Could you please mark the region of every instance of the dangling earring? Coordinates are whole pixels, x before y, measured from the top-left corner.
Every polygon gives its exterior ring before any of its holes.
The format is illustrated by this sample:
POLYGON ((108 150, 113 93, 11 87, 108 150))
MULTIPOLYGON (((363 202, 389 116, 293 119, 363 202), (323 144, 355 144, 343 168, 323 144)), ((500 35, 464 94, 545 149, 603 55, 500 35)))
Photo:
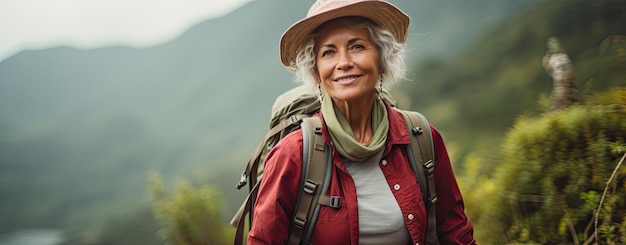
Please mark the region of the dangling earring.
POLYGON ((319 95, 318 94, 319 98, 320 103, 323 99, 322 91, 321 88, 321 84, 319 83, 317 84, 319 95))
POLYGON ((380 77, 380 81, 379 85, 380 83, 378 90, 378 98, 382 100, 383 98, 383 76, 381 73, 380 77))

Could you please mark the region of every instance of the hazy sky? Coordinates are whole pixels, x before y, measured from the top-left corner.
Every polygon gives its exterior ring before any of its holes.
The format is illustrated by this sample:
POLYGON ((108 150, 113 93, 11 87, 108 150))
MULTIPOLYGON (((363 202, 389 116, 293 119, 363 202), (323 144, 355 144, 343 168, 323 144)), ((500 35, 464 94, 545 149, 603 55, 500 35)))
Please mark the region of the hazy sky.
POLYGON ((81 48, 93 48, 114 45, 122 45, 136 47, 142 47, 154 45, 174 38, 193 25, 207 19, 221 16, 235 9, 252 0, 0 0, 0 62, 21 50, 28 49, 39 49, 57 46, 69 46, 81 48))

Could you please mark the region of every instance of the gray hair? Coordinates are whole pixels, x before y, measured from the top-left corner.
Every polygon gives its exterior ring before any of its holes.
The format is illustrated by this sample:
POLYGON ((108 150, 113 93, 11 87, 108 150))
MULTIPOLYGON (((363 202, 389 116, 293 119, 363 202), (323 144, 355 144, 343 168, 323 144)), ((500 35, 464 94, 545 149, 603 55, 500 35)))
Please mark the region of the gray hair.
MULTIPOLYGON (((377 25, 368 19, 361 17, 342 17, 340 21, 344 22, 355 28, 366 28, 370 34, 372 39, 379 51, 380 55, 380 66, 384 72, 382 75, 383 86, 387 90, 400 81, 405 78, 406 65, 404 60, 405 48, 405 44, 397 41, 391 31, 382 27, 377 25)), ((315 74, 316 72, 315 45, 315 41, 319 27, 317 28, 311 36, 309 40, 298 53, 295 61, 288 69, 295 73, 297 81, 309 87, 315 92, 317 83, 315 74)))

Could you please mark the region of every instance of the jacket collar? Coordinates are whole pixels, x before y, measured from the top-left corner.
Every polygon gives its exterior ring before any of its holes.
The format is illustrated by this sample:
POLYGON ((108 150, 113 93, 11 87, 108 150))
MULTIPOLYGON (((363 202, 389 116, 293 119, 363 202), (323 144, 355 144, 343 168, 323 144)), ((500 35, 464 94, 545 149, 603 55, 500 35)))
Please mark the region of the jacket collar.
MULTIPOLYGON (((404 117, 401 112, 397 109, 390 106, 385 100, 385 104, 388 116, 389 124, 389 131, 386 145, 384 155, 386 155, 391 149, 393 145, 403 145, 410 144, 410 140, 407 126, 404 117)), ((330 136, 327 127, 323 122, 322 131, 326 143, 330 145, 330 136)), ((319 117, 323 120, 323 115, 319 112, 313 115, 319 117)))
POLYGON ((392 107, 387 103, 385 103, 387 108, 389 124, 389 132, 387 140, 387 145, 384 155, 386 155, 391 149, 393 145, 405 145, 410 144, 410 138, 407 126, 404 117, 401 112, 397 109, 392 107))

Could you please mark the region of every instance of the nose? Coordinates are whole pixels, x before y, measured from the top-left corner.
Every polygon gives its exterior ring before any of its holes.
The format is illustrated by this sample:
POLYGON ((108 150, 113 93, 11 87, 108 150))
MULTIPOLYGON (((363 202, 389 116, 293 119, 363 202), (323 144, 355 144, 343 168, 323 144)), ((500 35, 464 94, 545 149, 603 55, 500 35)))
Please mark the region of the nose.
POLYGON ((352 58, 347 50, 343 50, 338 52, 338 59, 336 67, 339 70, 349 70, 354 67, 354 64, 352 58))

